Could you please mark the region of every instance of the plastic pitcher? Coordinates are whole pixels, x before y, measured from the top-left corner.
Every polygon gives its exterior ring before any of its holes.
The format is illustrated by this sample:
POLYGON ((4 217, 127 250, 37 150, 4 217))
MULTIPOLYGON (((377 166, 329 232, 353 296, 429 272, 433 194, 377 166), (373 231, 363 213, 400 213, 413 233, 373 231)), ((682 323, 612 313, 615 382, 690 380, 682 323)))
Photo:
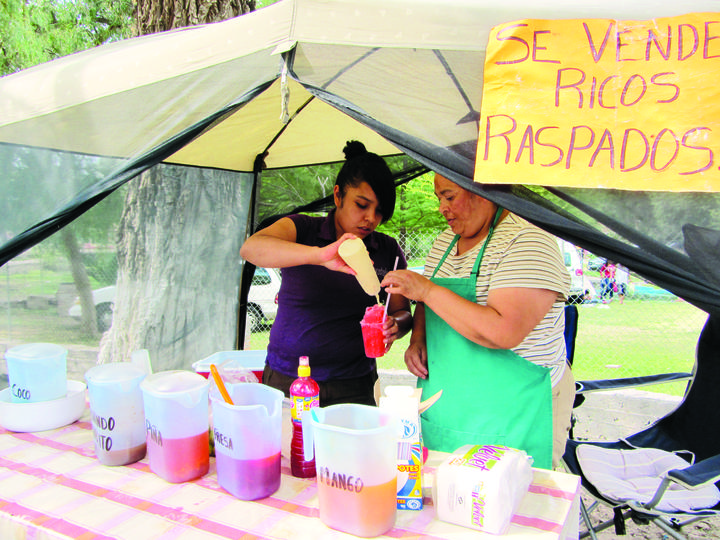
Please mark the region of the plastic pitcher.
POLYGON ((141 384, 143 394, 148 458, 150 469, 159 476, 170 482, 177 483, 199 478, 209 471, 209 427, 208 380, 198 374, 187 371, 162 371, 146 377, 141 384))
POLYGON ((314 446, 316 465, 320 520, 329 527, 363 537, 379 536, 394 526, 396 515, 396 495, 397 483, 396 451, 397 419, 376 407, 354 404, 341 404, 322 408, 316 408, 302 417, 305 454, 306 459, 312 459, 314 446))
POLYGON ((245 500, 253 500, 269 496, 280 487, 281 468, 282 402, 284 396, 283 392, 262 384, 254 383, 239 383, 226 386, 234 404, 228 404, 220 397, 211 394, 211 400, 213 416, 213 428, 218 484, 237 498, 245 500))
POLYGON ((66 364, 67 350, 58 345, 47 343, 32 343, 15 346, 5 352, 8 374, 8 380, 11 391, 11 402, 18 403, 25 403, 47 401, 62 398, 67 395, 67 375, 66 364))
POLYGON ((102 464, 112 466, 129 464, 142 459, 146 453, 146 433, 144 415, 143 396, 140 385, 146 374, 142 368, 129 362, 117 362, 94 366, 85 373, 88 389, 88 395, 91 414, 96 456, 102 464))

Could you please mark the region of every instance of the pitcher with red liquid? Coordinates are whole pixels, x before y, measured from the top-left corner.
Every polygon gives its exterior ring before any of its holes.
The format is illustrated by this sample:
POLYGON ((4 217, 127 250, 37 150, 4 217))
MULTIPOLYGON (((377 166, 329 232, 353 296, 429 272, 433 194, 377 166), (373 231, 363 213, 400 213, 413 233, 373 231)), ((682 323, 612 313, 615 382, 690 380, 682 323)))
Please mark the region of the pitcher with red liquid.
POLYGON ((209 425, 208 380, 198 374, 187 371, 178 370, 160 372, 146 377, 141 384, 143 395, 145 417, 147 452, 150 469, 156 474, 169 482, 176 483, 192 480, 205 475, 209 469, 209 425))
POLYGON ((397 480, 396 451, 397 419, 379 408, 355 404, 341 404, 312 409, 302 418, 305 454, 306 459, 311 459, 315 454, 320 520, 329 527, 363 537, 373 537, 383 534, 394 526, 396 515, 396 500, 397 480))

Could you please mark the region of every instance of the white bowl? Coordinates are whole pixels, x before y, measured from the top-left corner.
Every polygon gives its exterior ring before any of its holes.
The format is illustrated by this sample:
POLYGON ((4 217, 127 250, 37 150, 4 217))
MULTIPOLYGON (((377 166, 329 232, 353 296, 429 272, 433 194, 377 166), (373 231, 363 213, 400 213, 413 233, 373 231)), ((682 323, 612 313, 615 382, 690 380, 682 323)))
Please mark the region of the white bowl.
POLYGON ((50 430, 68 425, 78 420, 84 411, 86 402, 85 397, 86 383, 79 381, 67 380, 67 393, 65 397, 47 401, 22 403, 11 402, 10 388, 6 388, 0 391, 0 425, 9 431, 18 432, 32 432, 50 430))

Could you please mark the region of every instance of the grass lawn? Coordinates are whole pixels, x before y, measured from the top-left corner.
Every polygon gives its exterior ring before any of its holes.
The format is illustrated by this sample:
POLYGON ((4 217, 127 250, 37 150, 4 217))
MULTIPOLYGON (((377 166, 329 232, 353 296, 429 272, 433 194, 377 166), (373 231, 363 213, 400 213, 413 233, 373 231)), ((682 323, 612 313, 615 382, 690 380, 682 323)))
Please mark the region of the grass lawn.
MULTIPOLYGON (((689 372, 693 369, 695 349, 699 335, 707 315, 688 303, 678 300, 647 300, 639 301, 626 299, 623 305, 616 301, 606 305, 596 304, 579 306, 579 321, 573 370, 576 380, 619 378, 673 372, 689 372)), ((403 356, 409 342, 409 335, 394 344, 389 353, 377 361, 380 369, 406 369, 403 356)), ((642 388, 645 390, 681 396, 687 383, 674 382, 642 388)), ((252 334, 250 341, 252 349, 267 347, 269 331, 252 334)))

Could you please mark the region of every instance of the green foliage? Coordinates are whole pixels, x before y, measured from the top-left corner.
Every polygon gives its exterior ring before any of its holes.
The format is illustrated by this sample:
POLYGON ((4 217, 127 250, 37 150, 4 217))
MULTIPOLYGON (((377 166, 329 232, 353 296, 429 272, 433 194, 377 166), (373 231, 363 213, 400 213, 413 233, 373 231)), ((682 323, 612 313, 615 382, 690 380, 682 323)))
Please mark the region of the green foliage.
POLYGON ((336 176, 339 169, 339 164, 330 164, 311 167, 279 169, 265 171, 262 175, 261 185, 258 195, 258 202, 257 213, 259 222, 268 217, 289 212, 296 208, 332 195, 336 176))
POLYGON ((0 5, 0 74, 8 74, 62 56, 127 37, 131 36, 132 10, 132 0, 3 0, 0 5))
POLYGON ((417 231, 428 231, 438 233, 447 227, 447 223, 438 210, 438 202, 434 192, 433 173, 427 173, 397 188, 397 197, 395 211, 392 219, 381 227, 382 232, 393 235, 401 234, 408 230, 417 231))
POLYGON ((92 252, 84 253, 82 258, 86 268, 88 275, 92 278, 102 287, 115 284, 117 280, 118 266, 118 260, 114 251, 102 251, 96 252, 92 252))

